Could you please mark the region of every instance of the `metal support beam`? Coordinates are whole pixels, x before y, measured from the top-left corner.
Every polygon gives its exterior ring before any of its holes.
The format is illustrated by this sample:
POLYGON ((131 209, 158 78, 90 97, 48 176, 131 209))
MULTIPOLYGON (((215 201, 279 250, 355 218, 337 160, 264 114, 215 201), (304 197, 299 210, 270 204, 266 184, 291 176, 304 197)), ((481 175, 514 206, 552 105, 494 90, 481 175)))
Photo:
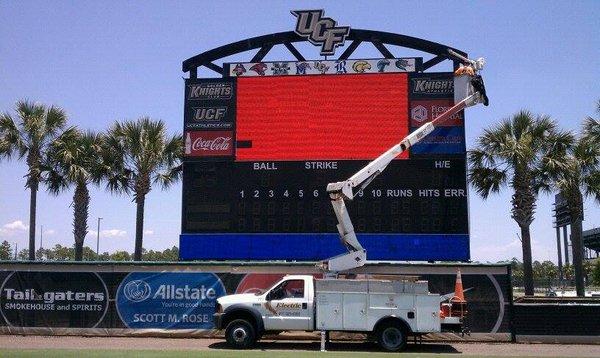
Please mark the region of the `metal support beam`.
POLYGON ((302 55, 290 42, 287 42, 283 44, 298 61, 305 61, 305 59, 302 55))
POLYGON ((562 227, 563 229, 564 251, 565 249, 565 265, 569 265, 570 261, 569 260, 569 250, 568 252, 569 245, 567 229, 567 227, 566 225, 562 227))
POLYGON ((272 49, 273 45, 274 44, 267 44, 260 48, 260 49, 251 60, 250 62, 261 62, 269 51, 272 49))
POLYGON ((387 59, 392 59, 395 57, 394 56, 381 42, 377 41, 373 41, 372 43, 383 56, 387 59))
POLYGON ((563 279, 563 271, 562 254, 561 250, 560 233, 560 228, 556 227, 557 250, 558 258, 558 264, 559 276, 561 282, 563 279))
POLYGON ((423 64, 422 70, 424 71, 438 64, 447 59, 445 56, 444 56, 439 55, 432 58, 424 63, 423 64))
POLYGON ((349 46, 339 57, 340 60, 344 60, 348 59, 360 44, 363 41, 359 40, 354 40, 349 46))
POLYGON ((196 79, 197 77, 197 68, 194 68, 190 69, 190 77, 188 78, 192 79, 196 79))
POLYGON ((205 63, 204 66, 220 74, 221 75, 223 75, 223 68, 211 62, 207 63, 205 63))
POLYGON ((461 64, 461 62, 457 61, 453 61, 453 69, 455 72, 458 68, 459 70, 459 68, 461 64))
MULTIPOLYGON (((385 32, 359 29, 352 29, 346 39, 353 42, 350 45, 339 58, 341 60, 347 60, 361 42, 372 42, 387 59, 393 57, 390 51, 383 44, 403 47, 428 53, 437 56, 451 53, 449 51, 467 58, 467 54, 462 51, 450 47, 446 45, 404 35, 385 32)), ((255 49, 260 49, 255 58, 261 60, 264 55, 262 52, 276 45, 290 43, 308 41, 291 30, 286 32, 274 33, 242 40, 215 48, 187 59, 182 63, 182 70, 187 73, 193 68, 204 66, 211 68, 208 64, 231 55, 255 49)))

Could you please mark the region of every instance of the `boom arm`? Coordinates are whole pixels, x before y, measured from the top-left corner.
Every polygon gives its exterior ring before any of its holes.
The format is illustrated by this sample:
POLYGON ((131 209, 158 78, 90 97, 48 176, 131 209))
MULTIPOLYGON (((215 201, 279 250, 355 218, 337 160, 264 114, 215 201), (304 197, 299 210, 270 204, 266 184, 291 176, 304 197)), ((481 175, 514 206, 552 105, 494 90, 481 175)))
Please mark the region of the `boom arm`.
MULTIPOLYGON (((438 125, 465 108, 482 102, 487 106, 488 102, 482 78, 473 71, 473 75, 463 75, 464 98, 438 117, 422 126, 375 159, 347 180, 328 184, 327 189, 338 222, 337 227, 341 241, 347 249, 348 253, 336 256, 320 263, 320 267, 327 271, 336 272, 363 266, 366 260, 366 251, 357 239, 352 223, 345 204, 345 199, 353 200, 355 194, 367 187, 387 166, 392 160, 412 146, 419 142, 434 130, 438 125)), ((483 65, 483 59, 471 63, 470 68, 480 69, 483 65)))

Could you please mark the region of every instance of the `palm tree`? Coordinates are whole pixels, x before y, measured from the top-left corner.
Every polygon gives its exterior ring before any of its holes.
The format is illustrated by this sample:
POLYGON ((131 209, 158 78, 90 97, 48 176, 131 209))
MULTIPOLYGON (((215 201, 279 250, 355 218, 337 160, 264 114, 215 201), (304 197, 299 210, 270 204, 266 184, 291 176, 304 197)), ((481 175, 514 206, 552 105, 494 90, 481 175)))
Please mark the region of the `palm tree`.
POLYGON ((56 195, 72 186, 75 186, 72 205, 74 211, 73 230, 75 245, 75 261, 81 261, 83 256, 83 244, 88 231, 88 212, 90 200, 88 185, 92 183, 99 183, 103 170, 107 167, 103 166, 101 154, 102 136, 91 132, 82 133, 73 128, 55 141, 51 146, 48 154, 47 169, 45 180, 49 191, 56 195))
MULTIPOLYGON (((591 117, 587 117, 584 122, 584 134, 588 139, 593 141, 600 142, 600 119, 595 119, 591 117)), ((596 104, 596 111, 600 116, 600 99, 596 104)))
POLYGON ((40 182, 42 180, 43 168, 49 146, 62 134, 67 121, 67 116, 61 108, 53 106, 47 107, 45 105, 25 100, 17 102, 16 107, 17 121, 8 113, 0 114, 0 157, 10 158, 15 157, 19 159, 26 158, 26 163, 28 167, 26 186, 30 191, 29 245, 29 260, 35 260, 35 245, 37 194, 40 182))
POLYGON ((522 110, 494 127, 486 130, 478 139, 476 148, 468 153, 470 165, 469 172, 469 181, 479 195, 485 199, 492 193, 499 193, 504 187, 509 186, 513 192, 511 203, 512 218, 516 221, 520 228, 522 245, 525 295, 533 295, 533 281, 530 224, 533 222, 536 205, 537 195, 540 189, 546 186, 549 178, 542 174, 542 163, 549 165, 559 165, 561 161, 560 149, 564 151, 566 144, 572 137, 567 133, 558 130, 554 121, 547 116, 535 116, 528 111, 522 110))
MULTIPOLYGON (((553 187, 561 193, 567 202, 571 219, 571 237, 576 290, 578 296, 585 296, 583 257, 582 223, 583 219, 583 204, 585 197, 593 197, 600 204, 600 121, 589 117, 584 120, 582 136, 569 146, 565 161, 565 165, 557 167, 548 166, 547 173, 553 178, 553 187)), ((600 103, 598 103, 598 113, 600 113, 600 103)))
POLYGON ((181 177, 181 158, 183 154, 183 144, 181 135, 167 136, 165 125, 163 121, 144 117, 134 121, 116 122, 108 131, 103 146, 103 159, 108 170, 105 176, 108 189, 113 192, 132 194, 137 207, 136 216, 136 234, 134 260, 140 261, 142 254, 145 197, 150 191, 153 183, 158 183, 164 190, 176 182, 181 177))

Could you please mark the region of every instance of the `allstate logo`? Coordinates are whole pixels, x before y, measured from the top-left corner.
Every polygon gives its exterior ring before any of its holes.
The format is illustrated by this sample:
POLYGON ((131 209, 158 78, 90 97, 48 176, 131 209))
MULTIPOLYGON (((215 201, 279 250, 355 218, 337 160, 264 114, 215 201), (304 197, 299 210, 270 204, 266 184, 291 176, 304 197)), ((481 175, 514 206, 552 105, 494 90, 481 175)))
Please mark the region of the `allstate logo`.
POLYGON ((149 284, 142 280, 136 280, 128 282, 123 288, 124 297, 130 301, 137 302, 141 302, 145 300, 150 297, 151 293, 151 288, 149 284))

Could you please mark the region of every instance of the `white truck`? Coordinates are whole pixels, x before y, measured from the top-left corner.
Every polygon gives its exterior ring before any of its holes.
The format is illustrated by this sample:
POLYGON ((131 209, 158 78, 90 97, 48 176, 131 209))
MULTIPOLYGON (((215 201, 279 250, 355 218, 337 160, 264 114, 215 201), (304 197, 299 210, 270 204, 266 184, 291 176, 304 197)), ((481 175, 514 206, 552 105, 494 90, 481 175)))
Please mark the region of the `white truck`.
MULTIPOLYGON (((213 318, 217 329, 224 329, 228 344, 236 348, 250 348, 264 333, 295 330, 308 331, 322 331, 322 345, 327 331, 361 332, 370 334, 386 351, 399 351, 406 347, 407 335, 418 335, 442 331, 444 327, 460 328, 466 309, 464 299, 454 300, 450 297, 428 293, 428 282, 397 279, 371 279, 355 280, 331 278, 319 279, 304 275, 285 276, 263 294, 239 294, 224 296, 217 299, 217 310, 213 318), (443 303, 449 298, 451 302, 443 303)), ((380 174, 392 160, 431 133, 436 126, 465 108, 479 103, 488 104, 483 80, 476 72, 483 68, 484 59, 474 61, 463 57, 449 50, 448 56, 460 60, 464 65, 458 70, 454 81, 455 105, 432 121, 425 124, 385 152, 347 180, 328 184, 327 189, 338 222, 337 226, 342 244, 347 248, 348 252, 317 264, 329 276, 335 277, 342 272, 348 272, 365 264, 367 254, 357 238, 344 201, 352 200, 358 191, 362 190, 380 174)))
POLYGON ((440 303, 443 298, 439 295, 429 293, 426 281, 366 279, 357 280, 349 279, 317 279, 309 275, 287 275, 262 294, 240 294, 225 296, 218 299, 217 312, 214 316, 216 329, 225 329, 226 342, 232 347, 241 349, 250 348, 264 333, 284 331, 340 331, 368 333, 386 351, 398 351, 405 348, 408 335, 435 332, 439 332, 444 328, 454 330, 461 325, 462 316, 440 317, 440 303))

